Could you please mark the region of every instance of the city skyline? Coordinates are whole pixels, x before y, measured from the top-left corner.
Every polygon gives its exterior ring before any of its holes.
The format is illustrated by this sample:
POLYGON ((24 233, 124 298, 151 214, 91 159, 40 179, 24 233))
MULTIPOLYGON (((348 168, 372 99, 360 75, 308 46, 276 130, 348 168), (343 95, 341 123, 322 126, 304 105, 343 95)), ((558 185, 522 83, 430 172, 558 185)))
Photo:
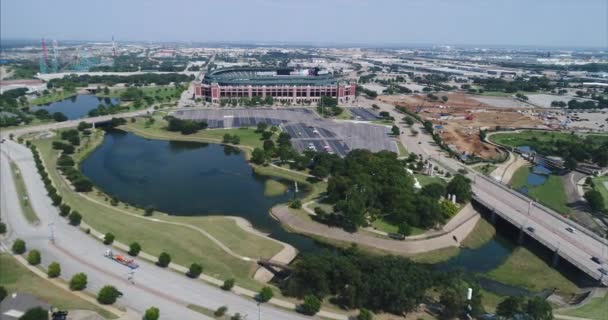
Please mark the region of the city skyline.
POLYGON ((321 4, 318 0, 302 2, 288 0, 234 1, 219 3, 180 1, 178 6, 168 6, 159 1, 137 1, 122 3, 113 0, 102 3, 90 3, 85 9, 72 0, 52 4, 30 0, 15 2, 2 2, 0 33, 2 39, 33 39, 46 38, 66 40, 109 41, 113 34, 117 41, 228 43, 308 44, 315 45, 335 44, 339 45, 390 46, 429 45, 541 47, 569 47, 608 48, 607 9, 606 1, 590 0, 583 3, 567 0, 558 2, 542 0, 529 3, 520 0, 495 2, 490 4, 478 0, 450 1, 441 0, 404 2, 389 0, 374 3, 363 0, 352 1, 336 0, 321 4))

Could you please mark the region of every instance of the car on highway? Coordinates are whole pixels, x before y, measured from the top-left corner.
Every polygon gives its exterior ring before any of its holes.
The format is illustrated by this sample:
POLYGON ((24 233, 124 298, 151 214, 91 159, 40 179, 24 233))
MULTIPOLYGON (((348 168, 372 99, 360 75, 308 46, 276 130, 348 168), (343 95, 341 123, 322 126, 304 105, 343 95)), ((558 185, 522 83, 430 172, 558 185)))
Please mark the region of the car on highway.
POLYGON ((567 227, 565 230, 569 232, 574 234, 575 232, 576 234, 576 229, 571 227, 567 227))
POLYGON ((530 226, 525 229, 532 233, 535 232, 535 228, 530 226))
POLYGON ((608 275, 608 270, 607 270, 603 268, 599 268, 598 271, 604 275, 608 275))
POLYGON ((598 257, 594 256, 591 258, 592 261, 596 263, 601 265, 602 263, 602 262, 598 257))

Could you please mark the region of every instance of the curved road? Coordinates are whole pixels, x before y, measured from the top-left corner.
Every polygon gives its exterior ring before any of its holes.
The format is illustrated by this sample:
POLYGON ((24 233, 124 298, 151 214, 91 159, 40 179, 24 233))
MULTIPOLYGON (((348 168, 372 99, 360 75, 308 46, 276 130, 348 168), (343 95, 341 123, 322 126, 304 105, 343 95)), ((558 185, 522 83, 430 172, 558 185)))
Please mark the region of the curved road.
MULTIPOLYGON (((117 303, 140 314, 151 306, 160 307, 162 319, 211 319, 186 307, 190 304, 196 304, 214 310, 223 305, 229 306, 229 313, 237 312, 249 315, 249 319, 257 319, 258 307, 255 301, 227 292, 198 280, 194 280, 169 270, 160 268, 141 259, 136 259, 140 266, 135 273, 135 284, 131 284, 127 279, 129 269, 104 257, 103 253, 109 248, 66 222, 52 205, 36 169, 31 152, 26 147, 11 141, 6 141, 0 145, 0 180, 2 187, 2 196, 0 200, 0 213, 9 230, 4 243, 8 248, 14 239, 21 238, 25 240, 29 249, 36 248, 42 252, 42 265, 46 266, 54 260, 62 265, 62 278, 68 280, 74 273, 85 272, 89 279, 88 290, 94 293, 107 284, 113 285, 125 294, 117 303), (32 205, 40 220, 40 224, 33 226, 26 221, 22 213, 14 182, 10 171, 9 158, 13 160, 19 168, 26 186, 32 205), (53 223, 55 243, 50 243, 50 223, 53 223)), ((259 307, 263 319, 311 319, 292 312, 281 310, 264 304, 259 307)))

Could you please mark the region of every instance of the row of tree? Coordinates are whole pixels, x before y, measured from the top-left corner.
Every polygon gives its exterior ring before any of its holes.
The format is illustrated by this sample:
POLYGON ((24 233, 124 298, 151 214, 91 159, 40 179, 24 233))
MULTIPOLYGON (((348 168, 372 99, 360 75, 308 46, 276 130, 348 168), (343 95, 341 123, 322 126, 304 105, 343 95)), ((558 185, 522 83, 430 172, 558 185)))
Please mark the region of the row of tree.
POLYGON ((73 74, 60 78, 50 80, 47 84, 48 88, 81 87, 85 87, 91 84, 103 84, 107 86, 112 86, 119 83, 122 83, 130 85, 149 85, 153 84, 158 85, 168 85, 172 83, 177 83, 188 82, 194 80, 194 76, 175 73, 162 74, 152 73, 145 73, 127 76, 109 75, 98 75, 94 76, 88 75, 79 75, 73 74))

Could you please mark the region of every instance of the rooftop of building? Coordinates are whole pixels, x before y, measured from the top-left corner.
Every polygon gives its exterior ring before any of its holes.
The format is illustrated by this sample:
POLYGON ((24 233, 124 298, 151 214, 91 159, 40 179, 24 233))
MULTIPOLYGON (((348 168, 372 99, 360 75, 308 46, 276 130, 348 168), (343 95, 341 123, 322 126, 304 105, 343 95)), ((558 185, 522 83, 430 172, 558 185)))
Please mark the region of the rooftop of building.
POLYGON ((304 69, 288 68, 273 68, 251 67, 236 67, 234 68, 225 68, 217 69, 206 74, 202 82, 208 84, 217 83, 220 85, 265 85, 269 86, 276 85, 307 85, 316 86, 335 85, 339 82, 333 75, 317 68, 304 69))

